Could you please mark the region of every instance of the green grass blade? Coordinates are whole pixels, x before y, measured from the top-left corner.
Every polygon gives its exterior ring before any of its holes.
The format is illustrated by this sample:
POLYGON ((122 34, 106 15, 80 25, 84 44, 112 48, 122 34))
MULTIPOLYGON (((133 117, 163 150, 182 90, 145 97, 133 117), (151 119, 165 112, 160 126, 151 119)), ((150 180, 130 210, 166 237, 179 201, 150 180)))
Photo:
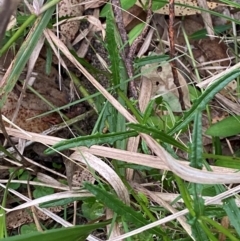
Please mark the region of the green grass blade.
POLYGON ((203 150, 202 143, 202 115, 201 111, 197 111, 195 114, 194 124, 192 137, 191 152, 190 162, 190 166, 200 169, 202 169, 203 163, 203 159, 202 154, 203 150))
POLYGON ((239 239, 234 236, 233 235, 231 232, 215 221, 207 217, 201 217, 201 220, 203 220, 208 223, 210 224, 218 230, 225 235, 230 238, 231 241, 238 241, 239 239))
MULTIPOLYGON (((223 208, 225 211, 228 217, 231 224, 235 229, 238 235, 240 236, 240 212, 239 208, 236 203, 234 197, 230 197, 230 198, 225 199, 223 203, 223 208)), ((217 194, 220 194, 226 191, 226 188, 222 185, 214 185, 215 190, 217 194)), ((209 171, 211 171, 211 169, 208 164, 205 164, 206 169, 209 171)))
MULTIPOLYGON (((192 221, 189 222, 191 226, 192 234, 195 238, 195 240, 204 241, 210 240, 207 237, 207 233, 209 233, 209 229, 202 223, 201 225, 197 220, 198 219, 194 219, 194 221, 190 220, 192 221)), ((216 241, 213 239, 211 239, 211 241, 216 241)))
POLYGON ((153 137, 153 138, 161 141, 165 143, 167 143, 176 147, 184 151, 189 151, 187 147, 182 144, 174 139, 174 138, 167 134, 154 128, 139 124, 135 124, 131 123, 127 126, 134 130, 140 133, 144 133, 149 135, 153 137))
MULTIPOLYGON (((227 214, 230 222, 231 224, 235 229, 239 236, 240 236, 240 212, 239 208, 236 203, 234 198, 232 196, 231 198, 225 199, 223 203, 223 208, 227 214)), ((219 194, 227 190, 221 185, 215 185, 216 192, 219 194)))
POLYGON ((1 110, 3 106, 6 101, 8 95, 12 90, 15 85, 25 66, 37 43, 47 25, 50 20, 55 9, 56 8, 52 7, 42 16, 37 19, 26 40, 22 45, 17 54, 16 59, 13 65, 12 70, 10 74, 6 84, 0 89, 0 94, 1 98, 0 103, 0 108, 1 110))
POLYGON ((240 75, 240 71, 238 70, 236 70, 232 71, 232 72, 221 77, 216 81, 208 88, 204 91, 204 92, 193 104, 190 110, 184 114, 184 115, 183 119, 178 122, 177 123, 169 132, 170 133, 167 134, 172 135, 179 131, 183 128, 193 120, 197 111, 201 111, 205 109, 209 101, 222 89, 229 83, 240 75))
POLYGON ((120 82, 120 74, 119 69, 120 63, 120 59, 118 47, 116 43, 115 34, 116 33, 115 24, 113 17, 112 11, 109 11, 107 15, 107 17, 106 22, 107 20, 106 34, 107 48, 111 64, 111 65, 110 69, 112 73, 112 77, 113 85, 115 86, 119 84, 120 82))
POLYGON ((102 134, 98 133, 93 135, 86 136, 82 136, 67 140, 62 141, 54 145, 53 146, 52 148, 48 148, 44 153, 46 154, 50 154, 54 153, 54 149, 61 151, 72 148, 81 146, 85 146, 89 147, 93 145, 105 144, 106 143, 112 144, 117 141, 120 140, 127 139, 125 138, 133 137, 138 135, 138 133, 134 131, 125 131, 127 132, 110 133, 106 134, 102 134))
POLYGON ((90 233, 99 228, 102 228, 111 222, 103 222, 101 223, 86 225, 84 225, 67 228, 55 229, 53 229, 49 231, 32 233, 24 235, 18 235, 3 239, 6 241, 40 241, 45 240, 50 241, 74 241, 85 240, 90 233))
MULTIPOLYGON (((126 222, 132 223, 139 227, 149 224, 149 221, 144 218, 139 212, 137 212, 130 207, 125 204, 118 198, 106 191, 96 186, 89 183, 85 183, 84 186, 86 189, 96 196, 97 199, 111 209, 120 216, 124 218, 126 222)), ((166 235, 160 229, 156 227, 147 231, 147 232, 161 236, 166 235)))
POLYGON ((134 67, 137 68, 139 68, 148 64, 151 64, 158 63, 158 64, 162 62, 167 61, 170 59, 169 55, 150 55, 150 56, 139 58, 141 59, 136 59, 134 63, 134 67))

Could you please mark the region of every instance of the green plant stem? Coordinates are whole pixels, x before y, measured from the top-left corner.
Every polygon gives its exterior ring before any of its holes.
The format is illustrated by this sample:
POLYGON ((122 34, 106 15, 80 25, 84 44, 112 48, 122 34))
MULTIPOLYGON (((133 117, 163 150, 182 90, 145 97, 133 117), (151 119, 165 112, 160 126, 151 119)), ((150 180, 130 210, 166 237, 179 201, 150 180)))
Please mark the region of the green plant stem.
POLYGON ((203 221, 198 219, 199 222, 202 228, 209 238, 209 240, 214 241, 218 241, 218 239, 213 235, 211 230, 209 230, 209 229, 203 221))
POLYGON ((193 209, 192 199, 191 198, 185 187, 182 179, 176 175, 174 175, 175 177, 176 183, 177 181, 178 186, 181 196, 184 201, 184 202, 192 217, 195 217, 196 215, 193 209))
POLYGON ((215 221, 205 216, 201 216, 199 219, 204 221, 210 224, 218 230, 229 238, 233 241, 238 241, 239 239, 234 236, 225 228, 221 225, 215 221))
POLYGON ((29 25, 37 18, 37 16, 33 14, 28 17, 28 18, 19 28, 13 35, 9 40, 0 50, 0 56, 1 56, 10 48, 12 44, 14 44, 17 40, 23 33, 26 28, 30 26, 29 25))
POLYGON ((205 158, 209 158, 217 160, 233 161, 234 160, 240 162, 240 158, 239 157, 235 157, 229 156, 219 155, 208 153, 203 153, 203 157, 205 158))
MULTIPOLYGON (((6 207, 7 201, 8 192, 9 186, 11 182, 11 181, 15 176, 20 169, 24 167, 22 166, 18 167, 17 167, 9 178, 5 188, 2 202, 2 207, 6 207)), ((3 235, 6 237, 7 237, 6 222, 6 217, 5 210, 3 209, 1 209, 0 213, 3 215, 3 217, 2 215, 3 220, 2 224, 4 225, 4 234, 2 232, 2 230, 0 230, 1 234, 0 235, 0 239, 5 238, 1 235, 3 235)))
POLYGON ((141 115, 139 113, 135 107, 133 105, 126 95, 120 90, 117 91, 119 96, 124 100, 127 106, 131 111, 137 120, 137 121, 141 123, 142 119, 141 115))
POLYGON ((92 105, 92 107, 98 115, 97 105, 96 107, 94 100, 90 97, 90 95, 86 89, 87 88, 85 88, 81 85, 81 81, 76 76, 73 72, 69 71, 69 74, 74 83, 76 87, 85 99, 86 98, 88 99, 86 100, 91 107, 92 105))
POLYGON ((152 222, 156 221, 156 219, 152 214, 148 208, 146 206, 140 199, 133 189, 125 179, 122 180, 124 184, 127 188, 131 194, 137 202, 141 207, 142 209, 152 222))
MULTIPOLYGON (((58 112, 61 117, 66 121, 69 121, 69 118, 61 112, 59 111, 57 111, 57 108, 47 100, 40 94, 30 86, 28 84, 27 88, 35 94, 51 108, 54 109, 56 109, 56 112, 58 112)), ((79 132, 79 133, 83 135, 85 134, 77 125, 73 124, 74 125, 74 129, 75 127, 79 132)), ((33 119, 32 117, 31 119, 33 119)))
POLYGON ((41 14, 50 8, 58 4, 61 0, 50 0, 52 1, 48 1, 40 10, 40 14, 41 14))

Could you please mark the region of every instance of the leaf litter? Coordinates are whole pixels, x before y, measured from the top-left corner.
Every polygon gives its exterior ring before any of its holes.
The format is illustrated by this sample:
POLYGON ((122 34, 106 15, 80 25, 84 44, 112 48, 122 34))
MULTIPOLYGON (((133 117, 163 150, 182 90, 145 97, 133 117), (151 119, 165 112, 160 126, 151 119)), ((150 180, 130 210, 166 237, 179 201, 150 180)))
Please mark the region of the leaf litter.
MULTIPOLYGON (((225 59, 219 64, 226 69, 230 64, 229 57, 227 52, 227 48, 224 42, 218 41, 209 42, 209 38, 205 41, 199 41, 201 42, 196 41, 190 42, 193 46, 193 54, 196 59, 203 64, 209 62, 212 67, 216 69, 210 69, 212 68, 206 69, 206 68, 202 70, 201 74, 206 78, 217 73, 215 72, 219 73, 223 70, 219 70, 213 62, 221 62, 218 60, 225 59)), ((166 92, 173 91, 174 87, 172 84, 172 77, 168 77, 169 69, 166 64, 159 73, 155 73, 147 75, 147 73, 145 77, 151 80, 154 89, 151 95, 155 95, 157 93, 163 94, 166 92), (163 89, 163 93, 161 92, 161 88, 163 89), (157 80, 158 77, 161 81, 157 80)), ((73 42, 76 35, 79 30, 79 22, 70 21, 67 24, 60 28, 61 35, 61 39, 65 44, 69 45, 69 43, 73 42), (73 28, 73 32, 70 33, 66 32, 73 28), (69 23, 73 22, 70 28, 69 23)), ((41 112, 48 110, 49 107, 47 105, 43 105, 42 107, 38 105, 34 105, 34 98, 26 95, 26 99, 30 99, 33 104, 33 107, 26 101, 25 109, 27 109, 26 106, 30 106, 30 110, 27 111, 33 112, 33 116, 34 116, 41 112), (40 108, 40 112, 37 112, 36 108, 40 108)), ((73 17, 76 15, 82 15, 82 7, 77 8, 73 11, 68 12, 68 10, 64 9, 66 2, 62 5, 58 5, 61 10, 59 17, 73 17)), ((100 91, 102 91, 112 104, 117 107, 118 103, 106 92, 96 83, 92 77, 85 72, 85 74, 95 85, 100 91)), ((184 26, 187 33, 189 35, 191 31, 188 30, 188 27, 195 26, 199 23, 200 26, 199 29, 203 28, 202 22, 197 20, 195 23, 190 20, 184 20, 184 26)), ((56 96, 61 96, 59 92, 54 92, 53 94, 49 94, 55 96, 52 100, 53 102, 56 101, 56 106, 60 106, 67 102, 64 94, 60 99, 56 99, 56 96)), ((155 150, 155 153, 162 153, 162 155, 167 154, 162 150, 157 150, 158 148, 156 144, 148 137, 143 135, 146 141, 153 150, 155 150)), ((17 101, 17 97, 16 93, 20 91, 15 89, 15 95, 11 93, 12 96, 9 97, 9 106, 6 107, 6 114, 9 109, 14 109, 14 104, 12 103, 17 101)), ((184 37, 177 35, 177 44, 181 46, 181 49, 184 53, 184 48, 186 48, 185 43, 184 37)), ((130 121, 136 122, 127 111, 121 108, 120 107, 120 112, 130 121)), ((185 9, 176 8, 177 12, 177 15, 188 15, 189 10, 185 9)), ((188 62, 186 62, 182 65, 188 66, 187 68, 192 75, 193 71, 194 66, 191 67, 192 63, 188 59, 188 62)), ((49 84, 50 83, 44 84, 46 89, 57 89, 56 84, 49 84)), ((210 9, 218 7, 215 2, 210 2, 209 5, 210 9)), ((83 1, 71 1, 71 7, 77 5, 83 1)), ((164 12, 157 12, 163 14, 168 14, 166 6, 160 11, 164 12)), ((62 46, 60 46, 61 51, 67 55, 69 54, 66 49, 62 46)), ((78 155, 78 152, 76 152, 72 155, 72 159, 80 158, 73 155, 78 155)), ((203 175, 204 178, 204 173, 200 171, 196 171, 196 175, 203 175)), ((174 172, 178 173, 177 168, 181 166, 181 165, 169 170, 175 171, 174 172)), ((189 4, 189 1, 179 1, 180 3, 185 4, 189 4)), ((121 158, 125 160, 124 154, 117 157, 121 160, 121 158)), ((40 120, 39 123, 33 124, 33 126, 37 126, 44 121, 40 120)), ((72 60, 72 61, 76 67, 80 68, 78 64, 72 60)), ((21 128, 26 129, 21 126, 22 122, 21 119, 18 124, 21 128)), ((141 164, 148 165, 147 161, 145 164, 143 157, 141 164)), ((37 133, 42 131, 37 129, 32 131, 37 133)), ((95 156, 89 156, 90 160, 94 160, 95 156)), ((186 86, 186 81, 183 77, 183 85, 186 86)), ((19 116, 24 116, 27 112, 24 110, 23 114, 19 116)), ((187 97, 186 101, 189 105, 189 97, 187 97)), ((198 65, 199 70, 200 72, 202 66, 198 65)), ((163 43, 166 43, 167 39, 163 39, 163 43)), ((136 163, 140 164, 140 160, 136 160, 136 163)), ((192 170, 187 168, 186 173, 192 170)), ((163 159, 157 161, 164 163, 163 159)), ((157 67, 153 65, 147 67, 153 67, 153 68, 157 67)), ((122 182, 118 180, 116 185, 122 182)), ((181 33, 181 31, 176 31, 176 33, 181 33)), ((111 179, 107 181, 111 184, 111 179)), ((123 194, 127 197, 128 195, 127 193, 123 194)), ((58 74, 58 72, 55 76, 55 80, 58 74)), ((186 89, 185 91, 186 95, 188 93, 186 89)), ((86 153, 87 157, 89 155, 87 151, 86 153)), ((102 154, 103 157, 108 155, 102 154)), ((102 160, 98 159, 97 158, 97 162, 102 160)), ((231 170, 227 169, 230 174, 231 170)), ((196 32, 196 28, 192 30, 196 32)), ((178 96, 173 92, 174 96, 178 96)), ((97 155, 97 152, 93 153, 93 154, 97 155)), ((221 169, 217 170, 221 173, 221 169)), ((158 49, 158 54, 161 53, 158 49)), ((40 92, 45 92, 40 89, 40 92)), ((67 89, 66 93, 70 92, 67 89)), ((96 169, 97 172, 101 169, 96 169)), ((169 158, 171 161, 171 157, 166 157, 169 158)), ((196 12, 190 14, 196 14, 196 12)), ((51 144, 46 142, 45 144, 51 144)), ((99 152, 101 149, 99 146, 99 152)), ((174 167, 171 164, 170 167, 174 167)), ((119 193, 119 196, 123 195, 119 193)), ((33 129, 28 129, 31 131, 33 129)), ((228 97, 226 92, 227 99, 228 97)), ((169 165, 166 167, 169 168, 169 165)), ((211 176, 214 177, 214 174, 211 176)), ((56 39, 53 40, 56 41, 56 39)))

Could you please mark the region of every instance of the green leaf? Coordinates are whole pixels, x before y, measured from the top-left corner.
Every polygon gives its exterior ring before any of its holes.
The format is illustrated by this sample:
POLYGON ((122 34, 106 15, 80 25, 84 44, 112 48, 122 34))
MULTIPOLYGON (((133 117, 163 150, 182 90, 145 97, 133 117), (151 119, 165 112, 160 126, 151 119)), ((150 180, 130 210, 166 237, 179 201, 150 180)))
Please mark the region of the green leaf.
POLYGON ((100 202, 96 202, 96 200, 91 201, 93 202, 83 202, 82 207, 83 216, 89 220, 90 221, 98 218, 102 216, 103 216, 104 212, 104 208, 102 204, 100 202))
MULTIPOLYGON (((136 0, 121 0, 120 3, 121 3, 121 7, 123 10, 127 10, 133 6, 136 2, 136 0)), ((108 3, 106 4, 105 5, 101 11, 100 16, 101 17, 106 17, 108 13, 110 10, 110 5, 112 5, 108 3)))
POLYGON ((191 102, 192 101, 194 101, 201 96, 201 92, 194 86, 188 85, 188 88, 191 102))
POLYGON ((211 126, 206 130, 206 134, 211 136, 226 137, 227 137, 239 134, 240 132, 240 116, 230 116, 232 117, 228 117, 216 123, 211 126))
POLYGON ((139 23, 141 24, 137 24, 129 33, 128 35, 129 41, 130 46, 136 38, 140 35, 143 30, 145 26, 145 23, 139 23))
POLYGON ((145 111, 144 112, 142 123, 143 124, 145 125, 148 121, 152 113, 154 106, 155 101, 154 100, 150 100, 145 111))
POLYGON ((152 10, 154 11, 159 9, 165 6, 167 3, 166 1, 153 0, 152 5, 152 10))
POLYGON ((195 240, 204 241, 205 241, 209 240, 206 234, 204 229, 203 231, 203 228, 197 220, 196 218, 191 219, 193 220, 188 220, 188 221, 191 226, 192 234, 195 238, 195 240))
POLYGON ((46 202, 40 204, 38 205, 42 208, 46 208, 60 206, 64 206, 74 202, 75 201, 77 201, 82 200, 87 198, 85 197, 74 197, 70 198, 66 198, 52 201, 46 202))
POLYGON ((33 28, 29 32, 29 34, 25 41, 21 46, 16 56, 13 66, 6 84, 1 88, 0 89, 0 94, 1 98, 0 103, 0 108, 1 110, 3 106, 6 101, 8 94, 11 92, 23 70, 39 39, 42 36, 43 32, 52 16, 53 13, 56 7, 52 7, 44 13, 44 15, 39 17, 36 21, 33 28))
POLYGON ((174 116, 174 118, 171 117, 171 115, 165 115, 160 117, 158 116, 153 116, 149 117, 148 121, 148 125, 152 125, 159 130, 168 130, 172 128, 174 126, 175 122, 181 119, 182 118, 178 116, 174 116))
MULTIPOLYGON (((141 213, 137 212, 130 207, 123 203, 120 199, 106 191, 96 186, 89 183, 84 183, 84 187, 94 195, 95 195, 97 200, 98 200, 111 209, 120 216, 124 218, 127 222, 134 224, 138 227, 141 227, 150 223, 145 219, 141 213)), ((164 233, 156 227, 152 229, 151 229, 145 232, 152 233, 153 233, 160 236, 164 235, 164 233)))
POLYGON ((85 240, 90 233, 96 229, 105 227, 106 225, 110 223, 111 222, 103 222, 101 223, 86 225, 77 226, 68 228, 54 229, 42 232, 36 232, 23 235, 18 235, 3 239, 6 241, 40 241, 44 240, 51 241, 76 241, 85 240))
POLYGON ((195 168, 202 169, 203 164, 203 160, 202 153, 203 155, 202 138, 202 113, 199 111, 197 111, 195 116, 194 123, 192 138, 191 151, 190 162, 190 166, 194 167, 195 168))
POLYGON ((179 131, 187 125, 194 119, 197 110, 198 111, 203 111, 210 100, 222 89, 229 83, 240 75, 240 71, 238 70, 237 70, 232 71, 232 72, 221 77, 211 85, 204 92, 193 104, 190 110, 185 113, 183 118, 170 130, 168 134, 172 135, 179 131))
MULTIPOLYGON (((240 234, 240 212, 239 208, 236 203, 234 198, 232 197, 231 197, 224 200, 223 201, 223 208, 227 214, 231 224, 236 230, 239 236, 240 234)), ((220 185, 214 185, 215 189, 217 193, 218 194, 222 193, 227 190, 226 189, 224 186, 220 185)))
POLYGON ((111 64, 110 71, 111 69, 113 80, 113 85, 115 86, 119 84, 120 82, 120 76, 119 72, 120 60, 119 52, 115 37, 115 23, 111 12, 110 11, 107 15, 107 19, 106 24, 107 22, 106 33, 106 38, 108 54, 110 58, 111 64))
POLYGON ((131 123, 127 125, 129 127, 140 133, 144 133, 147 134, 151 136, 155 139, 157 139, 165 143, 171 144, 172 145, 181 149, 181 150, 188 151, 188 148, 183 145, 177 141, 172 137, 165 133, 154 128, 153 128, 139 124, 135 124, 131 123))
POLYGON ((53 154, 55 149, 59 151, 61 151, 72 148, 81 146, 85 146, 89 147, 93 145, 96 145, 108 143, 112 145, 115 141, 122 140, 131 137, 137 136, 138 134, 137 132, 133 131, 128 131, 124 132, 114 133, 102 134, 98 133, 93 135, 78 137, 72 139, 61 141, 53 146, 52 148, 49 148, 43 153, 48 154, 53 154))
MULTIPOLYGON (((207 33, 206 29, 201 29, 203 30, 200 30, 196 32, 189 36, 190 39, 196 40, 203 39, 208 37, 207 34, 207 33)), ((214 27, 214 33, 217 35, 233 27, 230 25, 221 25, 219 26, 214 27)))
POLYGON ((27 234, 33 233, 38 231, 36 225, 32 223, 30 224, 26 224, 21 226, 21 233, 22 235, 27 234))
POLYGON ((139 68, 146 65, 147 64, 149 64, 158 63, 158 64, 162 62, 167 61, 170 59, 169 55, 150 55, 152 56, 143 57, 139 59, 136 59, 134 63, 135 67, 138 68, 139 68))
POLYGON ((50 195, 54 193, 54 189, 50 187, 39 186, 35 186, 35 190, 33 192, 33 196, 35 199, 38 198, 45 196, 50 195))

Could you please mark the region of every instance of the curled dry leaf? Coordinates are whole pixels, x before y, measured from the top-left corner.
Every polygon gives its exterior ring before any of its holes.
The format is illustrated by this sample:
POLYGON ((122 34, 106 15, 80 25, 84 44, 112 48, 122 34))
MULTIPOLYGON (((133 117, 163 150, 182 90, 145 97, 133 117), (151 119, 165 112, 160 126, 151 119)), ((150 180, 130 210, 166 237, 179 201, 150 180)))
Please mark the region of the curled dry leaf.
MULTIPOLYGON (((82 16, 83 10, 83 6, 81 5, 82 1, 83 0, 63 0, 58 3, 58 15, 60 18, 65 17, 77 17, 82 16)), ((80 23, 79 21, 68 21, 70 22, 63 23, 60 27, 61 39, 65 44, 68 42, 72 42, 79 29, 80 23)))
POLYGON ((106 179, 116 192, 118 196, 124 203, 129 204, 130 202, 128 192, 125 186, 119 177, 111 167, 109 166, 99 158, 94 155, 93 155, 88 152, 84 152, 86 151, 80 152, 76 151, 69 157, 72 159, 87 165, 88 168, 91 168, 98 172, 102 177, 106 179))

